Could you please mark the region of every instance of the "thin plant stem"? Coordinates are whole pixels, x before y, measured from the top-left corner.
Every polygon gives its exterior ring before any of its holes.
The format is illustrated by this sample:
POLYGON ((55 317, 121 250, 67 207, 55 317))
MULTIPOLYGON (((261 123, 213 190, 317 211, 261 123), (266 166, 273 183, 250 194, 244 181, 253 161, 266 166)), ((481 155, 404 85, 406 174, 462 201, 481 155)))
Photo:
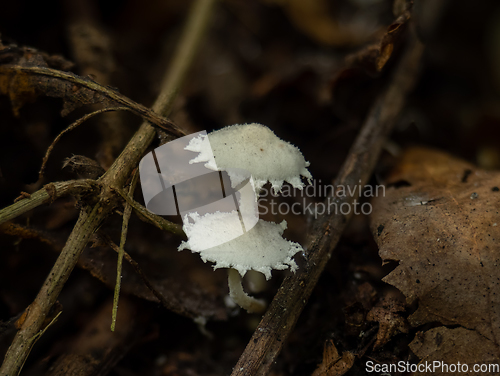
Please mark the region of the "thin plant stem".
POLYGON ((0 210, 0 224, 13 219, 43 204, 52 202, 57 198, 71 194, 88 192, 97 189, 98 184, 93 179, 80 179, 78 180, 72 180, 61 182, 56 182, 47 184, 41 189, 30 195, 30 197, 24 198, 5 208, 0 210))
POLYGON ((163 231, 167 231, 179 236, 186 237, 181 225, 171 222, 158 215, 154 214, 145 207, 130 197, 123 191, 119 189, 114 189, 134 210, 137 216, 142 220, 155 226, 163 231))
MULTIPOLYGON (((128 226, 130 218, 132 212, 132 208, 130 204, 126 202, 123 216, 122 229, 119 250, 117 264, 117 272, 113 303, 112 316, 111 331, 115 330, 117 316, 119 296, 120 292, 121 285, 122 269, 124 253, 124 248, 126 240, 128 230, 128 226)), ((136 170, 132 178, 132 181, 128 193, 128 197, 132 198, 136 185, 138 178, 138 170, 136 170)))
MULTIPOLYGON (((139 265, 127 252, 124 252, 124 259, 133 267, 135 271, 140 277, 146 286, 151 292, 161 303, 166 309, 187 317, 195 318, 199 316, 196 313, 191 311, 184 306, 178 303, 171 299, 167 299, 153 284, 148 278, 139 265)), ((118 254, 119 252, 119 246, 114 243, 107 235, 103 234, 99 234, 99 237, 112 249, 118 254)))
POLYGON ((42 165, 39 172, 39 180, 43 179, 42 178, 46 168, 46 164, 51 153, 57 142, 61 139, 63 135, 73 130, 83 123, 87 120, 96 115, 107 112, 116 111, 126 111, 131 109, 124 107, 112 107, 110 108, 106 108, 94 111, 94 112, 87 114, 74 122, 69 126, 61 132, 57 136, 48 148, 45 155, 43 159, 42 165))

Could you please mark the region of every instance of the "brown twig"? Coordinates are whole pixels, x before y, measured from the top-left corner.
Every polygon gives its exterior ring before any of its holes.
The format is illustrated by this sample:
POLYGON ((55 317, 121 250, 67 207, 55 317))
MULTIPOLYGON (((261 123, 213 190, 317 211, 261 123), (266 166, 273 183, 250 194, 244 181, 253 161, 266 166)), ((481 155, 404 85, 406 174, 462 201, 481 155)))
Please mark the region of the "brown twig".
POLYGON ((57 198, 72 194, 80 194, 86 192, 97 191, 98 184, 93 179, 81 179, 79 180, 74 180, 50 183, 46 185, 41 189, 30 195, 30 197, 19 200, 12 205, 0 210, 0 224, 15 218, 45 203, 51 203, 57 198))
MULTIPOLYGON (((153 284, 145 274, 136 261, 126 252, 124 252, 124 257, 127 262, 131 265, 142 280, 145 285, 158 300, 166 309, 187 317, 197 317, 195 313, 186 308, 181 304, 172 300, 167 299, 153 284)), ((99 233, 98 235, 100 239, 117 253, 120 253, 120 249, 106 234, 99 233)))
MULTIPOLYGON (((312 232, 313 236, 308 246, 307 263, 294 274, 287 277, 283 282, 268 310, 258 326, 233 371, 232 376, 241 376, 266 375, 281 350, 284 343, 294 326, 329 259, 333 250, 336 245, 352 214, 352 209, 347 216, 335 211, 330 215, 321 217, 314 225, 312 232)), ((356 140, 351 149, 335 182, 335 186, 352 187, 366 184, 374 168, 383 145, 391 130, 403 106, 406 96, 413 86, 416 78, 423 49, 422 45, 412 33, 408 49, 402 58, 389 85, 373 106, 356 140)), ((338 207, 345 203, 350 206, 359 198, 355 195, 335 198, 338 207)))
POLYGON ((127 195, 126 193, 119 189, 114 189, 134 210, 140 219, 146 222, 151 224, 160 229, 186 238, 186 236, 181 226, 175 223, 169 221, 151 212, 145 207, 127 195))
MULTIPOLYGON (((99 180, 102 185, 98 203, 91 207, 85 207, 81 210, 79 218, 48 277, 34 301, 28 308, 26 318, 8 350, 0 370, 0 376, 17 376, 28 355, 29 346, 43 329, 43 323, 51 308, 55 303, 63 287, 92 235, 99 227, 107 216, 118 204, 112 188, 122 188, 133 169, 137 166, 144 152, 154 138, 156 129, 144 122, 114 163, 99 180)), ((166 121, 161 116, 168 116, 176 96, 186 76, 198 46, 205 33, 215 0, 197 0, 193 5, 188 21, 166 78, 163 82, 161 92, 153 108, 160 116, 143 107, 141 111, 145 119, 154 123, 166 121)), ((37 74, 63 78, 94 89, 112 97, 117 102, 126 105, 132 101, 116 92, 96 83, 84 80, 74 75, 45 68, 23 67, 15 66, 11 68, 37 74)), ((179 135, 185 134, 181 129, 169 127, 170 132, 179 135)))
POLYGON ((60 133, 58 135, 47 149, 47 150, 42 162, 42 165, 39 172, 39 180, 41 180, 45 171, 47 161, 53 149, 62 136, 67 133, 73 130, 90 118, 96 115, 107 112, 114 111, 130 111, 129 107, 113 107, 109 108, 106 108, 94 111, 86 115, 74 122, 60 133))
MULTIPOLYGON (((125 244, 128 231, 128 227, 130 218, 132 211, 132 206, 126 202, 123 215, 122 229, 117 263, 117 268, 116 283, 113 302, 112 316, 111 331, 115 331, 117 313, 118 309, 118 304, 121 284, 122 270, 124 251, 125 244)), ((131 199, 135 190, 138 177, 138 170, 135 170, 135 173, 133 175, 129 190, 127 195, 131 199)))

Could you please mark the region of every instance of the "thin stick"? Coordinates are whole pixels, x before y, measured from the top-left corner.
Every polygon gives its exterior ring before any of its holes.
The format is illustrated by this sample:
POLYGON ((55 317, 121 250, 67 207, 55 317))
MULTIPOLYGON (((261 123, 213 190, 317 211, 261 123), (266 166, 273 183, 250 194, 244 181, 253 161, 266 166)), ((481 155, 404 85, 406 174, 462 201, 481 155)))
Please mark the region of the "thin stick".
MULTIPOLYGON (((69 276, 92 235, 118 203, 112 191, 112 187, 121 189, 132 171, 137 165, 144 152, 154 138, 156 129, 144 122, 115 162, 99 180, 103 187, 101 191, 99 202, 92 208, 87 207, 81 210, 79 218, 56 262, 35 300, 30 306, 25 320, 21 328, 17 333, 5 356, 4 362, 0 368, 0 376, 18 376, 28 355, 27 349, 30 338, 39 332, 45 318, 54 304, 69 276)), ((188 21, 168 75, 171 81, 166 80, 154 108, 164 115, 168 116, 177 93, 193 60, 194 54, 202 38, 205 34, 215 0, 196 0, 190 13, 188 21)), ((158 119, 162 118, 148 110, 158 119)), ((40 73, 44 74, 48 71, 42 69, 40 73)), ((180 135, 185 133, 179 130, 180 135)))
POLYGON ((114 190, 132 207, 139 218, 144 221, 151 224, 160 229, 164 231, 170 232, 176 235, 186 238, 186 236, 180 225, 169 221, 160 216, 155 214, 151 212, 145 207, 126 194, 126 193, 119 189, 114 190))
POLYGON ((63 135, 73 130, 83 123, 87 120, 96 115, 107 112, 116 111, 130 111, 130 108, 126 107, 112 107, 110 108, 106 108, 94 111, 94 112, 87 114, 74 122, 60 133, 58 135, 51 144, 48 148, 45 155, 43 159, 42 165, 39 172, 39 180, 41 180, 45 171, 47 162, 50 155, 57 142, 61 139, 63 135))
MULTIPOLYGON (((135 271, 141 278, 145 285, 151 292, 161 303, 166 309, 174 312, 181 315, 193 318, 198 317, 194 312, 190 311, 183 305, 170 299, 165 298, 162 293, 155 288, 152 283, 147 277, 140 267, 138 263, 126 252, 124 252, 124 257, 127 262, 133 267, 135 271)), ((103 234, 99 234, 99 237, 117 253, 119 253, 119 248, 107 235, 103 234)))
MULTIPOLYGON (((113 302, 112 315, 111 331, 115 330, 118 307, 119 296, 121 284, 122 268, 124 252, 124 248, 126 240, 128 229, 128 225, 129 221, 132 211, 131 205, 126 202, 123 216, 122 229, 119 250, 117 264, 117 270, 116 283, 113 302)), ((137 169, 132 178, 132 180, 128 194, 128 197, 132 198, 136 185, 138 178, 138 171, 137 169)))
POLYGON ((35 344, 39 339, 46 331, 46 330, 56 322, 61 314, 62 314, 62 310, 60 310, 57 314, 48 324, 48 325, 39 332, 34 335, 29 344, 28 355, 31 351, 31 350, 35 344))
MULTIPOLYGON (((269 308, 253 335, 233 371, 232 376, 241 376, 266 375, 279 353, 285 341, 295 324, 330 257, 333 249, 336 245, 352 214, 352 209, 347 216, 335 212, 316 221, 312 231, 313 235, 308 248, 308 259, 306 265, 284 280, 269 308)), ((413 86, 416 78, 423 49, 422 45, 413 34, 408 49, 402 58, 388 87, 372 108, 356 140, 351 149, 335 182, 335 186, 348 186, 355 187, 366 184, 375 166, 383 145, 393 126, 403 106, 406 96, 413 86)), ((345 203, 351 207, 359 197, 344 196, 334 198, 339 208, 345 203)))
POLYGON ((49 183, 41 189, 30 195, 30 197, 22 199, 7 207, 0 210, 0 224, 13 219, 45 203, 54 201, 57 198, 72 194, 77 194, 94 190, 97 190, 98 183, 91 179, 79 179, 60 182, 49 183))

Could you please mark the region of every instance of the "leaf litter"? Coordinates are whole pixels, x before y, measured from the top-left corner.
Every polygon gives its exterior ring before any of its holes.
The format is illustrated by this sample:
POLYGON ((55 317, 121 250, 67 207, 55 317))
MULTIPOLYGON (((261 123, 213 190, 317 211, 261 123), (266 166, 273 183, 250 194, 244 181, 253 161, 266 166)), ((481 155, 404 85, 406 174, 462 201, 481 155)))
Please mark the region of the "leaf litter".
MULTIPOLYGON (((483 361, 500 358, 498 347, 500 343, 500 227, 500 196, 499 192, 500 176, 498 172, 481 170, 473 165, 443 152, 421 148, 412 148, 407 151, 387 179, 388 186, 385 197, 378 197, 374 200, 371 228, 379 248, 379 253, 384 262, 396 261, 400 264, 383 280, 399 289, 406 297, 408 304, 418 303, 418 309, 407 318, 412 327, 420 327, 427 323, 449 326, 456 329, 440 328, 441 344, 446 346, 457 338, 466 342, 470 353, 478 355, 483 361), (492 349, 490 353, 480 349, 492 349)), ((435 359, 443 359, 440 355, 445 350, 440 344, 432 346, 431 333, 427 332, 411 347, 422 357, 433 350, 435 359)), ((454 362, 461 360, 459 352, 455 352, 454 362)), ((472 354, 467 360, 473 360, 472 354)))

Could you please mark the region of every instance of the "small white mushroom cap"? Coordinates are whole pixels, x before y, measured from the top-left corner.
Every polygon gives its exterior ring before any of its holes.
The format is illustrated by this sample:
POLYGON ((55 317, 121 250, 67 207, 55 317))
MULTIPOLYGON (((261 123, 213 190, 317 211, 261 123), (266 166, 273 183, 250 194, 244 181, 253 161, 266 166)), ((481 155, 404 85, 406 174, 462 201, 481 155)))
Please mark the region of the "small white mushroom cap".
POLYGON ((285 220, 280 224, 259 220, 253 228, 246 232, 242 233, 241 223, 237 220, 239 214, 234 210, 232 213, 208 213, 202 216, 195 213, 190 213, 185 216, 183 229, 188 237, 188 241, 180 243, 179 250, 188 249, 199 254, 204 262, 210 261, 215 263, 214 268, 235 268, 243 277, 248 270, 253 270, 263 273, 267 279, 271 278, 271 269, 283 270, 289 267, 294 272, 298 267, 292 258, 296 253, 303 250, 300 244, 283 239, 282 235, 287 226, 285 220))
POLYGON ((280 190, 285 180, 295 188, 302 189, 304 185, 301 180, 301 175, 309 180, 313 177, 307 169, 309 165, 297 147, 279 138, 266 126, 255 123, 250 124, 234 125, 209 133, 208 136, 200 136, 192 140, 185 149, 191 151, 201 153, 189 163, 206 162, 205 167, 214 170, 227 171, 231 179, 233 188, 250 176, 244 176, 240 171, 248 171, 254 179, 257 194, 264 184, 269 180, 275 193, 280 190))

